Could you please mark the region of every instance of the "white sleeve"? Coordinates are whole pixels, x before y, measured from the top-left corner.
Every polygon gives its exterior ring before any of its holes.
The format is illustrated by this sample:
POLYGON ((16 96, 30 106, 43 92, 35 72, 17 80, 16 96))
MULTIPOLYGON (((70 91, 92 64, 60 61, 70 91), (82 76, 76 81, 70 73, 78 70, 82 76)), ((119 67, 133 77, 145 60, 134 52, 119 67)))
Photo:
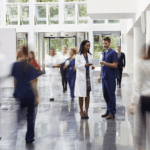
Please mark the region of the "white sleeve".
POLYGON ((87 63, 83 63, 81 64, 80 56, 78 55, 76 55, 75 60, 75 68, 78 69, 85 69, 85 64, 87 63))
POLYGON ((142 82, 143 76, 142 65, 137 63, 135 66, 135 70, 134 75, 135 73, 134 78, 134 89, 132 99, 132 103, 138 104, 137 103, 139 102, 141 89, 142 82))

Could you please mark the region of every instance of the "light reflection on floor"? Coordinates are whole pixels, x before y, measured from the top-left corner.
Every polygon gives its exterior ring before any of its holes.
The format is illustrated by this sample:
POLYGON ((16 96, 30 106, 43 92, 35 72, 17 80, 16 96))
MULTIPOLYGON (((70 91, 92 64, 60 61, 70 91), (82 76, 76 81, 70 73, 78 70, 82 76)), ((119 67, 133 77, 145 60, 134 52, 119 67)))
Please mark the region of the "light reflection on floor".
POLYGON ((23 119, 17 127, 17 114, 18 104, 12 97, 13 89, 7 89, 3 90, 3 94, 1 100, 2 106, 1 104, 0 134, 2 135, 2 139, 0 142, 0 150, 61 150, 134 150, 133 145, 133 116, 129 115, 127 109, 132 95, 131 94, 132 86, 131 88, 132 77, 124 77, 121 90, 117 87, 116 93, 117 101, 117 110, 116 119, 107 121, 100 116, 105 113, 106 107, 105 102, 103 98, 101 84, 97 83, 97 77, 94 78, 95 91, 95 95, 91 97, 89 113, 89 120, 81 120, 79 113, 78 100, 76 97, 74 101, 71 101, 69 90, 64 95, 62 92, 61 81, 59 80, 60 84, 58 90, 59 90, 58 94, 55 98, 54 102, 49 102, 49 91, 47 83, 47 77, 40 77, 38 86, 40 90, 42 100, 39 106, 36 119, 35 132, 35 143, 28 145, 25 144, 26 123, 23 119))

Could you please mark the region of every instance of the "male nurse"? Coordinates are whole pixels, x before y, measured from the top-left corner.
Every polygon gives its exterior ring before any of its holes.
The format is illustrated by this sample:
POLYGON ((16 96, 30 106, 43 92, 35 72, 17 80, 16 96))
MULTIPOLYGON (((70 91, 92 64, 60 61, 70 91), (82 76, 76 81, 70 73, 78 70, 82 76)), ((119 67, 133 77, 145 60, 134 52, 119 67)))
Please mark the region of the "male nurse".
POLYGON ((103 40, 103 45, 105 49, 103 53, 102 62, 99 63, 102 65, 101 71, 102 85, 103 91, 103 95, 107 105, 107 110, 105 114, 101 116, 103 117, 102 118, 110 119, 114 119, 115 118, 116 110, 116 98, 115 94, 116 86, 116 78, 118 77, 117 64, 118 60, 118 56, 117 52, 110 47, 111 41, 112 40, 108 37, 105 37, 103 40))

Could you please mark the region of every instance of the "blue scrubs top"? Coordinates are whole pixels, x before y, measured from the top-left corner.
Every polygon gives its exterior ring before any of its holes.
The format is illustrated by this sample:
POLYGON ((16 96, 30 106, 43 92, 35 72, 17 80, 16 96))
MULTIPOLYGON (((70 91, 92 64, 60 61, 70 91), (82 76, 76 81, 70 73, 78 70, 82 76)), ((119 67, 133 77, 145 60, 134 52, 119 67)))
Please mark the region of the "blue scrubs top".
MULTIPOLYGON (((89 63, 88 59, 88 55, 86 58, 84 55, 84 57, 86 61, 86 63, 89 63)), ((89 70, 89 66, 86 66, 86 70, 89 70)))
POLYGON ((30 80, 31 81, 41 75, 42 73, 35 69, 35 68, 28 64, 26 60, 25 61, 17 62, 14 63, 13 66, 11 75, 17 80, 16 86, 14 94, 14 97, 21 99, 34 99, 34 93, 32 88, 30 84, 30 80))
POLYGON ((75 78, 76 76, 76 71, 74 71, 73 67, 75 67, 75 59, 70 60, 72 61, 69 60, 71 59, 67 59, 65 62, 68 60, 71 62, 70 63, 71 64, 69 64, 67 69, 66 72, 66 79, 68 80, 72 78, 75 78))
MULTIPOLYGON (((118 77, 118 72, 117 68, 111 68, 107 66, 104 66, 102 65, 101 73, 101 77, 105 79, 114 79, 118 77)), ((116 51, 111 48, 110 48, 106 54, 106 49, 103 53, 103 56, 102 61, 104 61, 108 63, 112 63, 116 61, 118 61, 118 55, 116 51)))

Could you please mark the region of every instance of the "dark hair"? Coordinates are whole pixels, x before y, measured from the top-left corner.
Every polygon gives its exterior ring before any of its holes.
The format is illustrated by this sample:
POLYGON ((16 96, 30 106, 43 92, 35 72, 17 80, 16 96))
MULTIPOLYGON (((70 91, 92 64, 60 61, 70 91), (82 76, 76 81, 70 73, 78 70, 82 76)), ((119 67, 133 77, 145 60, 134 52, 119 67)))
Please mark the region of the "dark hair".
POLYGON ((50 50, 54 50, 54 51, 56 50, 52 47, 50 47, 49 52, 49 56, 50 54, 50 50))
MULTIPOLYGON (((31 51, 28 53, 33 55, 33 60, 35 60, 35 55, 33 51, 31 51)), ((28 61, 29 65, 31 62, 31 58, 29 58, 28 61)))
POLYGON ((148 46, 147 59, 150 59, 150 46, 148 46))
POLYGON ((26 46, 22 46, 21 51, 23 55, 28 56, 28 47, 26 46))
POLYGON ((111 40, 110 37, 106 37, 102 39, 104 40, 102 41, 108 41, 110 44, 111 40))
MULTIPOLYGON (((86 40, 82 41, 82 42, 80 46, 79 53, 82 54, 84 53, 84 47, 86 43, 90 43, 90 41, 86 40)), ((87 52, 90 54, 91 54, 88 50, 87 52)))
POLYGON ((118 46, 116 47, 121 49, 121 46, 118 46))

